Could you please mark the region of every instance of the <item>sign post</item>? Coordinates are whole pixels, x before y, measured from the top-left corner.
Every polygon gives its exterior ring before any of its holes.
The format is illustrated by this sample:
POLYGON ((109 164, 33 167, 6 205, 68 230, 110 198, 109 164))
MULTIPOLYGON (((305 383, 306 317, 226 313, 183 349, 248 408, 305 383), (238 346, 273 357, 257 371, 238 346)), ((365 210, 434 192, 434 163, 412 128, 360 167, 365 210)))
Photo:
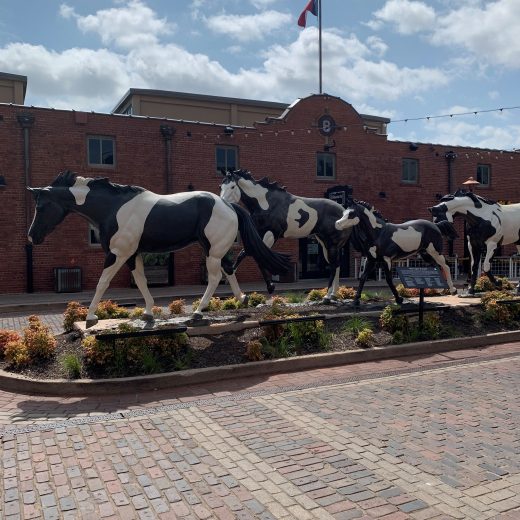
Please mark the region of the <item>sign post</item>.
POLYGON ((437 289, 444 289, 449 287, 444 276, 437 267, 417 267, 413 268, 409 267, 397 267, 397 272, 399 277, 405 288, 419 288, 419 327, 423 327, 424 305, 424 291, 426 288, 437 289))

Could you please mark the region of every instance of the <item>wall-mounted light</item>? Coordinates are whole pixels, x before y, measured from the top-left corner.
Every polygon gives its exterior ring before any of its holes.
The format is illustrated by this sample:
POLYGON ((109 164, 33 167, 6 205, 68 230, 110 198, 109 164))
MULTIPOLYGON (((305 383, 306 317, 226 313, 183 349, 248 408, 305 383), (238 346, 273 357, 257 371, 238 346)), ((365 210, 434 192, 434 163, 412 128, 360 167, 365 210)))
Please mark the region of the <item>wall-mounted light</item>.
POLYGON ((379 197, 382 198, 386 198, 386 192, 382 191, 379 192, 379 197))
POLYGON ((5 180, 4 176, 0 176, 0 189, 2 189, 6 188, 7 185, 5 180))
POLYGON ((410 143, 409 146, 409 150, 411 151, 415 151, 417 150, 419 146, 415 143, 410 143))
POLYGON ((232 136, 234 133, 234 128, 230 126, 226 126, 224 129, 224 134, 230 136, 232 136))
POLYGON ((336 146, 336 141, 334 140, 332 140, 332 144, 328 143, 327 142, 324 146, 324 150, 325 152, 329 152, 330 150, 336 146))
POLYGON ((442 199, 443 195, 439 193, 436 193, 435 195, 435 199, 438 200, 442 199))
POLYGON ((187 191, 194 191, 195 189, 192 183, 191 184, 191 181, 187 187, 187 191))

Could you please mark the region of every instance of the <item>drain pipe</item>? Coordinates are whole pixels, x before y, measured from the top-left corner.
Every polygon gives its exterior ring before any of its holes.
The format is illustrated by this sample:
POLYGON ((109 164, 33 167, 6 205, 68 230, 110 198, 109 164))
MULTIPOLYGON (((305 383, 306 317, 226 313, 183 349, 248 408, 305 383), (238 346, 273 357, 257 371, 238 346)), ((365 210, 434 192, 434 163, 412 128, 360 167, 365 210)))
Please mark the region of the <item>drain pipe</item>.
MULTIPOLYGON (((168 194, 172 192, 172 166, 171 162, 172 156, 172 139, 175 132, 175 128, 166 124, 162 124, 160 127, 160 131, 164 141, 165 147, 165 179, 166 193, 168 194)), ((174 285, 174 254, 170 252, 168 259, 168 285, 174 285)))
MULTIPOLYGON (((453 181, 452 176, 453 178, 453 170, 452 165, 453 161, 457 158, 457 154, 451 150, 446 152, 445 156, 447 163, 447 173, 448 179, 447 177, 448 193, 450 194, 452 193, 453 181)), ((448 240, 448 253, 451 258, 453 255, 453 240, 448 240)))
MULTIPOLYGON (((23 131, 24 161, 24 175, 25 187, 30 186, 30 129, 33 127, 35 119, 33 115, 26 113, 21 113, 17 115, 17 120, 23 131)), ((33 249, 32 244, 28 240, 25 245, 26 259, 26 289, 27 293, 34 293, 33 263, 33 249)), ((25 222, 26 236, 29 229, 31 218, 31 195, 27 190, 25 193, 25 222)))

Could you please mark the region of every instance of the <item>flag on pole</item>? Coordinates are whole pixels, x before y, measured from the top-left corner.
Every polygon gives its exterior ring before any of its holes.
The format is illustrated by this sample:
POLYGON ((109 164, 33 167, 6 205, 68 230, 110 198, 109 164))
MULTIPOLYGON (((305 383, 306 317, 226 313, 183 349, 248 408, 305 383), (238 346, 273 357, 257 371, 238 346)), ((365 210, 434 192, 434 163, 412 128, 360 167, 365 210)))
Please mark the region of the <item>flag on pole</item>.
POLYGON ((318 16, 318 0, 309 0, 306 6, 300 15, 297 22, 299 26, 305 28, 306 26, 306 20, 307 12, 311 12, 314 16, 318 16))

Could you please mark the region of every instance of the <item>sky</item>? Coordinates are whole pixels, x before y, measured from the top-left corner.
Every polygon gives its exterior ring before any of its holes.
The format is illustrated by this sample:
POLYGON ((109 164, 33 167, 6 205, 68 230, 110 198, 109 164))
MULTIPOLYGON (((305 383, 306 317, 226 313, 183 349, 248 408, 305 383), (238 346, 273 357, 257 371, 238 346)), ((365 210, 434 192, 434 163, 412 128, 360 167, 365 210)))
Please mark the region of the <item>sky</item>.
MULTIPOLYGON (((110 113, 129 88, 148 88, 289 103, 319 91, 317 18, 309 13, 304 30, 296 22, 308 0, 2 0, 0 7, 0 71, 28 76, 26 105, 110 113)), ((360 113, 391 118, 388 128, 389 139, 510 150, 520 148, 520 0, 322 0, 323 91, 349 102, 360 113)))

